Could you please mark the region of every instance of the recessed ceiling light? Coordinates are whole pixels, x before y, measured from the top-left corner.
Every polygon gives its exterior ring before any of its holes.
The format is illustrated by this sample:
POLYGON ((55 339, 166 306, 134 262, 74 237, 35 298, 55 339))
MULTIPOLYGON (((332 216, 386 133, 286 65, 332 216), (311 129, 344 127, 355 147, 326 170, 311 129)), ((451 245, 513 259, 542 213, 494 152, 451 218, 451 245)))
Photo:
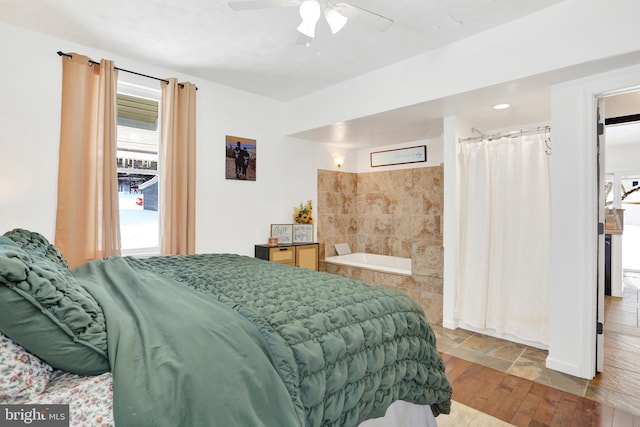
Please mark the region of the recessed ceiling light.
POLYGON ((510 107, 510 105, 506 103, 501 103, 493 106, 494 109, 499 110, 506 109, 510 107))

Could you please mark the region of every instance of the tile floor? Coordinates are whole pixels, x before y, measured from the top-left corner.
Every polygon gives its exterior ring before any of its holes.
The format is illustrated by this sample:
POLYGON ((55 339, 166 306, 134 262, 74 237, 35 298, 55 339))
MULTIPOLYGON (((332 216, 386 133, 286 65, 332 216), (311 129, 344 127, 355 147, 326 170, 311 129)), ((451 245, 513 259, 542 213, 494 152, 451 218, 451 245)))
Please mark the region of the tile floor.
MULTIPOLYGON (((452 330, 434 326, 439 351, 445 353, 564 391, 589 398, 635 415, 640 415, 640 360, 637 355, 640 351, 639 296, 640 276, 625 275, 624 297, 606 297, 605 306, 605 350, 604 371, 590 381, 545 368, 546 351, 460 329, 452 330)), ((490 417, 481 422, 478 414, 464 412, 466 407, 462 405, 455 410, 462 413, 460 420, 477 419, 474 425, 510 425, 490 417)), ((464 420, 458 425, 466 425, 464 420)))

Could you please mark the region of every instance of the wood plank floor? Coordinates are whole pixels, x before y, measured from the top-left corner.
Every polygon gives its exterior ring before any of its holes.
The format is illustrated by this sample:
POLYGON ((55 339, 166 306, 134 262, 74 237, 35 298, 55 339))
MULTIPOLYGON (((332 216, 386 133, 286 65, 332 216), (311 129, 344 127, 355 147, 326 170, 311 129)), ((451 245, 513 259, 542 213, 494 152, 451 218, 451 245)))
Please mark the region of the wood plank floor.
MULTIPOLYGON (((463 394, 459 403, 476 411, 486 412, 490 415, 500 412, 499 420, 517 425, 541 426, 546 425, 640 426, 640 358, 640 275, 625 274, 624 296, 620 297, 605 297, 605 348, 604 371, 590 381, 551 370, 545 367, 548 352, 541 350, 459 329, 454 331, 434 326, 439 350, 449 362, 447 366, 456 378, 458 390, 454 390, 454 397, 466 389, 467 397, 463 394), (515 387, 516 380, 504 374, 530 381, 515 387), (500 405, 492 401, 490 390, 500 397, 500 405), (484 380, 473 379, 473 372, 483 372, 484 380), (572 419, 583 421, 583 417, 591 418, 586 425, 572 419), (589 401, 575 400, 576 397, 589 399, 589 401), (459 377, 458 372, 464 372, 464 376, 459 377)), ((442 418, 444 426, 495 426, 491 422, 466 424, 467 413, 461 421, 442 418)))
POLYGON ((479 411, 516 426, 540 427, 549 426, 585 427, 589 426, 610 427, 640 427, 640 416, 635 416, 620 409, 568 392, 560 390, 447 354, 442 354, 446 367, 447 374, 452 384, 454 400, 479 411))

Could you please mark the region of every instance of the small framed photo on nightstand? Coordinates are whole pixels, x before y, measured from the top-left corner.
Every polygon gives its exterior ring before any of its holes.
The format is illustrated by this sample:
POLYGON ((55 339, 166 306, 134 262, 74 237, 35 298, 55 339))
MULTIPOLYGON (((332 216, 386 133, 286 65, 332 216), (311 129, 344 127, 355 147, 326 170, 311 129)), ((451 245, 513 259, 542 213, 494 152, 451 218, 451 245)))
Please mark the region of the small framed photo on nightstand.
POLYGON ((270 237, 274 237, 278 239, 278 244, 289 244, 293 242, 293 224, 271 224, 271 233, 270 237))
POLYGON ((313 224, 293 224, 293 243, 312 243, 314 238, 314 233, 313 224))

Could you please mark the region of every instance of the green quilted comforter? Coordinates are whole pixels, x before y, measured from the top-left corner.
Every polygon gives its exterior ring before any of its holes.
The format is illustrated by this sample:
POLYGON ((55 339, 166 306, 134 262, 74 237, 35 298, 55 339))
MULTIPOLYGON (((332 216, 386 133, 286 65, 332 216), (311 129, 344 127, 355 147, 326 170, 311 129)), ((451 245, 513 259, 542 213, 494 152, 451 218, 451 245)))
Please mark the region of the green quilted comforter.
POLYGON ((144 259, 116 257, 87 264, 73 271, 74 277, 82 281, 103 308, 107 323, 109 361, 114 375, 114 413, 118 427, 150 425, 183 426, 355 426, 367 419, 382 416, 393 401, 398 400, 431 405, 434 415, 450 411, 451 386, 445 375, 443 362, 436 349, 434 334, 424 317, 421 307, 403 293, 349 279, 231 254, 169 256, 144 259))

